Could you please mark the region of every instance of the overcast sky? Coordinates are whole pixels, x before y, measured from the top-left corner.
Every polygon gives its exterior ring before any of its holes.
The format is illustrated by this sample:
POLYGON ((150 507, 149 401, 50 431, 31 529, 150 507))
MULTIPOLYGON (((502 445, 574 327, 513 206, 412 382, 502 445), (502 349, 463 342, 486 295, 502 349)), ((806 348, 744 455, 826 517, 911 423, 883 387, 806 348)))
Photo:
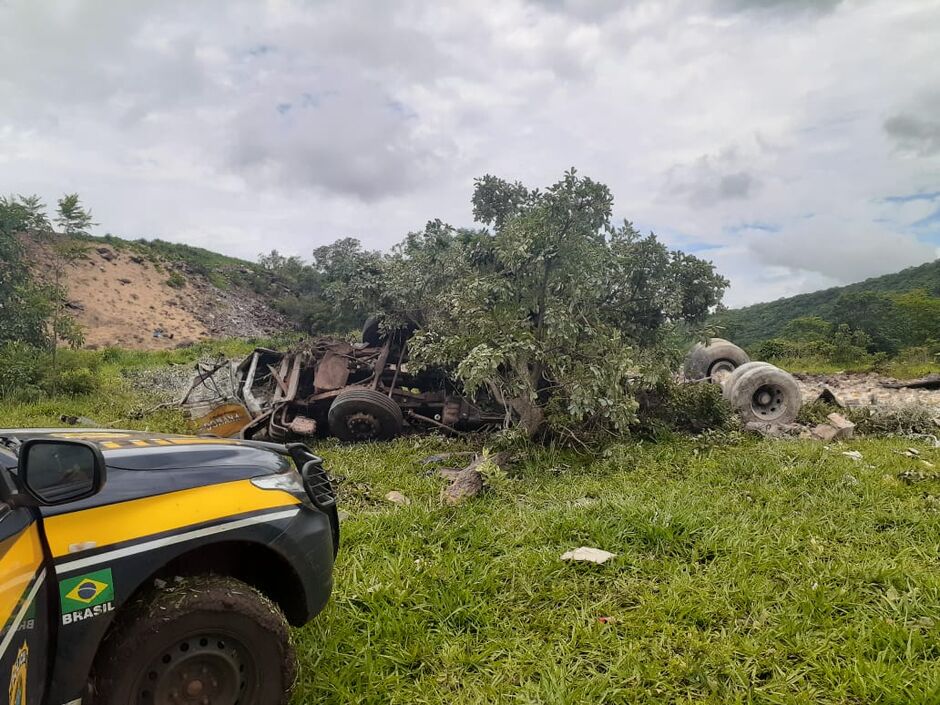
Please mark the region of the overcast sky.
POLYGON ((725 302, 736 306, 855 280, 935 259, 940 249, 940 0, 673 0, 651 1, 580 0, 256 2, 149 2, 0 0, 0 193, 40 193, 50 204, 64 192, 78 191, 101 224, 96 232, 180 241, 251 259, 271 248, 308 257, 314 247, 344 236, 358 236, 368 247, 385 249, 432 218, 470 226, 472 179, 487 172, 535 186, 552 184, 570 166, 612 187, 616 214, 676 246, 712 260, 733 283, 725 302))

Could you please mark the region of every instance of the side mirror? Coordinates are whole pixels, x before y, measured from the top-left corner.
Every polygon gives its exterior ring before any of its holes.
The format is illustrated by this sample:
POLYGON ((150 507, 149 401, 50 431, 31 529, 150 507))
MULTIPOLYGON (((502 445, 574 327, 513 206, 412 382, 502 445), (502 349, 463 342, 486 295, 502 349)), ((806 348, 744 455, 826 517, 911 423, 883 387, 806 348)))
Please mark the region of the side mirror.
POLYGON ((106 466, 101 451, 93 444, 84 441, 37 438, 25 441, 19 449, 17 476, 22 487, 35 504, 42 506, 58 505, 90 497, 99 492, 106 482, 106 466))

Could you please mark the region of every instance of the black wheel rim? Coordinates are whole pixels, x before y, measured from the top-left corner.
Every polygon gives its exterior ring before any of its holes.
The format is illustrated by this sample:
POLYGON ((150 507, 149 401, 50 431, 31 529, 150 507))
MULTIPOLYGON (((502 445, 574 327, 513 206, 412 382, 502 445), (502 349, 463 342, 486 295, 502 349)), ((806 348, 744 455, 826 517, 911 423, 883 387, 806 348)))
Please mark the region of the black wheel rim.
POLYGON ((137 690, 137 705, 246 705, 253 702, 257 673, 254 660, 244 645, 230 635, 219 633, 201 633, 180 640, 160 653, 140 675, 137 690))
POLYGON ((357 413, 349 416, 346 420, 346 425, 350 435, 353 440, 362 441, 371 440, 376 438, 380 435, 381 427, 379 421, 374 415, 366 413, 357 413))
POLYGON ((785 398, 785 393, 783 387, 775 384, 766 384, 758 388, 752 396, 751 402, 752 410, 756 416, 762 419, 770 421, 784 415, 787 409, 785 398))

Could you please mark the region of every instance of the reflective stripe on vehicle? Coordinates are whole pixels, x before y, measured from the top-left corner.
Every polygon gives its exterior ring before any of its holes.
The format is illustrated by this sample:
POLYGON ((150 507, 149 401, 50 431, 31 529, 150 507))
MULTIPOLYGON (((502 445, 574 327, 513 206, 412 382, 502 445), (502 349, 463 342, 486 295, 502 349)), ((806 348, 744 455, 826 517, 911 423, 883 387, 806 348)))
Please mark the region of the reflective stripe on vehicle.
POLYGON ((204 486, 52 516, 45 519, 45 530, 51 552, 57 559, 74 554, 75 545, 86 545, 101 548, 171 531, 253 512, 293 506, 300 503, 299 499, 286 492, 258 489, 247 479, 227 483, 204 486))
POLYGON ((266 513, 191 531, 187 531, 162 538, 143 542, 122 548, 88 557, 58 564, 57 571, 60 575, 145 552, 164 547, 253 525, 292 518, 300 512, 299 508, 292 508, 284 511, 266 513))
POLYGON ((46 569, 42 568, 29 590, 25 598, 21 603, 12 621, 9 625, 0 642, 0 654, 4 654, 9 646, 21 623, 29 608, 33 602, 46 577, 46 569))

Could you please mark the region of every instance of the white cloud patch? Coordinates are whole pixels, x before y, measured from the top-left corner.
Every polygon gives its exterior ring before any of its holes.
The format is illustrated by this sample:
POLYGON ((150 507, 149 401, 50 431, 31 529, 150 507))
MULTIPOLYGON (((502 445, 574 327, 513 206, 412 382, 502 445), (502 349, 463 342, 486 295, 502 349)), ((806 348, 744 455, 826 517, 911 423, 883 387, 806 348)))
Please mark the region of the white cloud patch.
POLYGON ((432 217, 469 225, 472 178, 488 172, 545 186, 571 166, 612 186, 617 214, 660 232, 671 243, 701 247, 733 282, 727 300, 736 305, 879 274, 936 256, 940 225, 930 220, 940 203, 907 196, 935 192, 940 179, 935 70, 940 63, 940 5, 913 0, 634 0, 545 0, 468 3, 270 0, 193 3, 87 0, 53 3, 7 0, 0 11, 0 192, 41 193, 50 203, 64 191, 80 191, 106 232, 181 240, 250 258, 273 247, 297 255, 341 236, 360 236, 370 247, 387 247, 432 217))

